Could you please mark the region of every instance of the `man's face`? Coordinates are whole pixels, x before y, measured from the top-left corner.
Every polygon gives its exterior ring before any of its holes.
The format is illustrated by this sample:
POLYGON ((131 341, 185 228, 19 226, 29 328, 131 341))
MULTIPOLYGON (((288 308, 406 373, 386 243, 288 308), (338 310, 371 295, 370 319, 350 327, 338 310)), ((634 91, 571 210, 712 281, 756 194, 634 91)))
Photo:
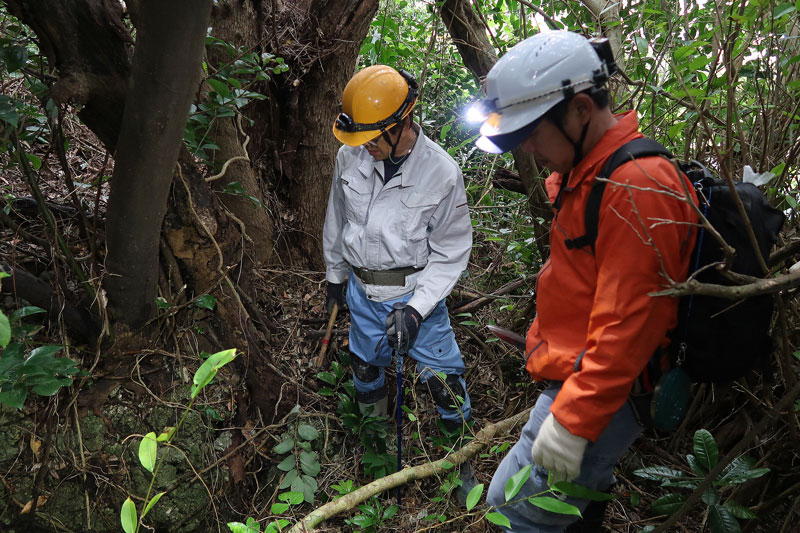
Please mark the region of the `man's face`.
POLYGON ((565 174, 571 170, 574 156, 574 148, 561 131, 549 120, 545 118, 519 147, 525 152, 532 154, 539 168, 545 167, 550 170, 565 174))
MULTIPOLYGON (((380 134, 375 138, 367 142, 363 145, 372 157, 377 161, 382 161, 388 158, 391 154, 392 148, 386 140, 384 135, 380 134)), ((402 129, 396 125, 389 129, 387 132, 393 143, 396 144, 401 133, 402 129)))

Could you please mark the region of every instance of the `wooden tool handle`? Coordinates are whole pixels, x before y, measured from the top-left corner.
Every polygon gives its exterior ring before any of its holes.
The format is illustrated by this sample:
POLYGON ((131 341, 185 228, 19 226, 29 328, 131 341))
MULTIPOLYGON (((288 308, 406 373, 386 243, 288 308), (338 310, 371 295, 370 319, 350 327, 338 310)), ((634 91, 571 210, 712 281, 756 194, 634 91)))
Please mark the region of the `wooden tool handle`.
POLYGON ((329 319, 325 335, 322 341, 322 345, 318 356, 315 363, 317 367, 322 367, 325 362, 325 357, 330 341, 334 324, 338 313, 338 304, 334 303, 329 319))

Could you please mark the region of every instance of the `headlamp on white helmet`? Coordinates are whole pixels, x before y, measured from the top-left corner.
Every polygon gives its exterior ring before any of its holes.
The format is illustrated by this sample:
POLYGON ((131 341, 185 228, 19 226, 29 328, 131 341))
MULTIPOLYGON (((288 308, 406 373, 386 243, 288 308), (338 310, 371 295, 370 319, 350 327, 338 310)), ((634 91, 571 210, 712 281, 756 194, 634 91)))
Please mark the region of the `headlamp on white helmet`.
POLYGON ((495 64, 486 77, 484 107, 489 110, 480 130, 482 136, 476 144, 481 149, 495 153, 508 151, 520 144, 535 128, 546 113, 559 102, 571 99, 577 92, 601 88, 617 69, 607 38, 588 40, 581 35, 567 31, 554 31, 536 34, 516 45, 495 64))

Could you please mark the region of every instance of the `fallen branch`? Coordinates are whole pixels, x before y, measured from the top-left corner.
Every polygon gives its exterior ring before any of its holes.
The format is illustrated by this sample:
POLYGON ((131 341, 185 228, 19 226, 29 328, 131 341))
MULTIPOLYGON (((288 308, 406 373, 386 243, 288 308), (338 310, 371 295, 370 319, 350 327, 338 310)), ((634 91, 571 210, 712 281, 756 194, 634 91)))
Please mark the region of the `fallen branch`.
POLYGON ((444 458, 434 462, 430 462, 411 468, 406 468, 393 474, 374 481, 342 497, 332 501, 318 508, 310 513, 292 528, 289 533, 309 532, 322 522, 342 512, 352 509, 373 496, 385 491, 418 479, 426 478, 438 473, 442 473, 464 462, 474 456, 496 436, 506 434, 528 419, 530 411, 526 410, 511 417, 486 427, 476 434, 474 440, 462 448, 444 458))
POLYGON ((692 294, 725 298, 734 300, 767 294, 773 294, 800 286, 800 271, 796 271, 786 275, 781 275, 773 278, 761 279, 747 285, 737 286, 727 286, 715 284, 702 283, 694 280, 674 284, 671 288, 650 294, 650 296, 670 296, 674 297, 692 294))

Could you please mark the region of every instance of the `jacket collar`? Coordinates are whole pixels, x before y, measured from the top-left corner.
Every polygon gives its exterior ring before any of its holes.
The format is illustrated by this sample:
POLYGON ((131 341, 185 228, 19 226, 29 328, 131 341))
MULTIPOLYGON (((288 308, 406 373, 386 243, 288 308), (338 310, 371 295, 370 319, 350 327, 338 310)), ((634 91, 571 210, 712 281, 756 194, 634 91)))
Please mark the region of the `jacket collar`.
MULTIPOLYGON (((413 186, 419 173, 410 171, 420 160, 422 156, 423 148, 428 141, 421 127, 414 122, 412 126, 417 130, 417 138, 408 157, 399 170, 397 175, 387 186, 387 188, 413 186)), ((384 169, 383 161, 377 161, 370 156, 368 151, 362 146, 360 150, 359 156, 361 160, 358 167, 359 172, 368 179, 376 174, 382 176, 384 169)))

